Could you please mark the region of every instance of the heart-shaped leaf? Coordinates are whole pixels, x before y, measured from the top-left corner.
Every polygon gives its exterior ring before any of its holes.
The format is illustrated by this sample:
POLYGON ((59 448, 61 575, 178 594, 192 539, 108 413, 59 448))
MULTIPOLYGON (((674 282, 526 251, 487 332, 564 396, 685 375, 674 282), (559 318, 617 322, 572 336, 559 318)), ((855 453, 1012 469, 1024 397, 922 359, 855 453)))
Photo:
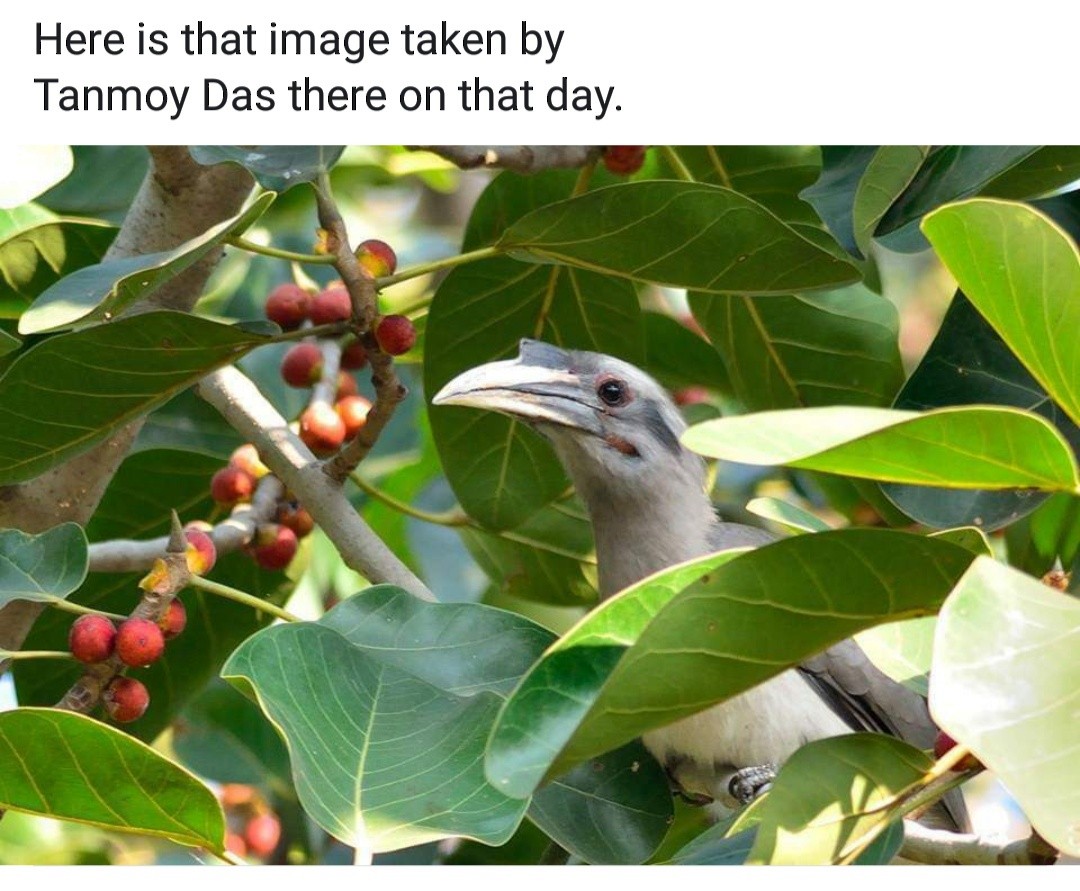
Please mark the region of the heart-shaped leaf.
POLYGON ((788 466, 878 480, 963 488, 995 488, 1028 487, 1050 490, 1076 491, 1080 482, 1075 459, 1069 446, 1053 426, 1037 415, 1003 407, 972 406, 940 409, 923 413, 874 408, 830 407, 768 412, 709 421, 690 428, 683 436, 685 446, 706 456, 750 464, 788 466))
POLYGON ((219 854, 224 852, 225 821, 220 806, 212 791, 183 769, 143 743, 114 728, 80 714, 52 709, 20 708, 0 714, 0 807, 100 826, 104 828, 166 838, 182 844, 206 848, 219 854))
POLYGON ((230 363, 265 340, 234 327, 183 313, 153 312, 47 339, 22 352, 0 379, 0 428, 14 433, 0 440, 0 485, 28 479, 100 442, 114 430, 151 410, 216 368, 230 363))
POLYGON ((82 528, 74 523, 63 523, 37 535, 26 534, 16 529, 0 529, 0 608, 13 600, 48 602, 63 599, 81 585, 87 574, 87 540, 82 528))
POLYGON ((979 759, 1003 781, 1038 831, 1053 845, 1072 856, 1080 856, 1080 764, 1075 756, 1078 742, 1077 699, 1080 694, 1080 662, 1077 658, 1077 643, 1080 639, 1080 602, 988 557, 979 557, 960 581, 940 612, 934 646, 929 705, 935 720, 954 738, 969 746, 979 759))
POLYGON ((634 279, 713 293, 779 294, 848 284, 861 278, 857 268, 812 243, 756 202, 731 190, 706 184, 650 180, 607 187, 534 211, 509 226, 498 245, 519 259, 543 263, 561 263, 634 279))
POLYGON ((487 774, 495 785, 513 796, 527 797, 541 783, 588 758, 742 692, 857 631, 877 623, 933 612, 973 559, 973 553, 948 542, 891 530, 852 529, 792 537, 749 552, 729 551, 699 559, 654 575, 602 604, 551 647, 523 679, 502 710, 488 746, 487 774))
POLYGON ((1080 425, 1080 344, 1068 333, 1080 329, 1080 253, 1075 242, 1051 220, 1027 205, 980 198, 942 208, 925 219, 922 228, 964 292, 1044 389, 1075 423, 1080 425))
POLYGON ((207 166, 228 162, 240 165, 249 171, 264 188, 278 192, 282 192, 298 184, 315 180, 319 175, 330 170, 339 159, 344 151, 344 146, 193 146, 188 150, 197 163, 207 166))
POLYGON ((112 319, 132 303, 147 296, 222 245, 228 238, 249 228, 274 200, 275 194, 268 192, 259 196, 244 210, 172 250, 106 261, 79 269, 65 276, 44 291, 22 315, 19 322, 19 333, 34 334, 67 329, 79 323, 112 319))

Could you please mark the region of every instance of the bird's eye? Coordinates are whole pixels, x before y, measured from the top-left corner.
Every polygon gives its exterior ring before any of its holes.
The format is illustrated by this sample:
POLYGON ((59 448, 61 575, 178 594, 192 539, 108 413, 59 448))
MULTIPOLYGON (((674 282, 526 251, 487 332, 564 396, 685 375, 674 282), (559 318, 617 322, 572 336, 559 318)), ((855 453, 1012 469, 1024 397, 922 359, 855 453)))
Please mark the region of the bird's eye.
POLYGON ((597 387, 597 394, 602 401, 607 405, 613 407, 623 405, 628 401, 629 389, 624 381, 614 378, 608 378, 601 381, 597 387))

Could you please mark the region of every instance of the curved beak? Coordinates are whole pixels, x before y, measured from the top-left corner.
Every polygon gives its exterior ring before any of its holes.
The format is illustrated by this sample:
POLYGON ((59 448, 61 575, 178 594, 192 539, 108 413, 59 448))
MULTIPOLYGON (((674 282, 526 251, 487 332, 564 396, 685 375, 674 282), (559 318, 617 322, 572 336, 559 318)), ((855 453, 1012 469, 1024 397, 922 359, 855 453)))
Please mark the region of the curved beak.
POLYGON ((460 374, 445 385, 431 400, 434 405, 465 406, 495 411, 535 423, 550 423, 594 433, 599 429, 595 408, 587 402, 583 395, 580 378, 570 369, 570 357, 566 351, 537 341, 521 340, 518 358, 484 364, 460 374))

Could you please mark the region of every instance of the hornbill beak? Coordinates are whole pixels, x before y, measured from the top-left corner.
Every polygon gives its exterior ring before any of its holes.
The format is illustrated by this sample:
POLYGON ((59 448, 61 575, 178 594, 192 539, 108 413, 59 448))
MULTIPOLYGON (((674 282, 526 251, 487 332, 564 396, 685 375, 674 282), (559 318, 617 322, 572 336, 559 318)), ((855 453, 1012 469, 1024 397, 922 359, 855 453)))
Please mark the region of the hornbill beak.
POLYGON ((570 354, 566 351, 542 342, 524 339, 520 342, 518 358, 488 363, 466 371, 448 382, 432 399, 432 404, 465 406, 495 411, 532 423, 554 424, 596 434, 599 430, 597 411, 599 407, 590 401, 591 393, 572 369, 570 354))

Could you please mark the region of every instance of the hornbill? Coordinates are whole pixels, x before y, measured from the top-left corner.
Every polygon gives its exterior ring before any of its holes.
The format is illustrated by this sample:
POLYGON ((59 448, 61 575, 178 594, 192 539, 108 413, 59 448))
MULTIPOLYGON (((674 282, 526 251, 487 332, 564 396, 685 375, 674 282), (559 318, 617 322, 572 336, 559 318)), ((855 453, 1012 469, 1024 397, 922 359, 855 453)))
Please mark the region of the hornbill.
MULTIPOLYGON (((614 357, 591 352, 566 350, 537 340, 521 340, 518 358, 481 365, 454 377, 432 400, 435 405, 458 405, 497 411, 526 422, 550 441, 587 508, 594 532, 601 596, 605 598, 666 567, 719 550, 769 544, 775 537, 759 528, 719 520, 707 493, 705 463, 679 443, 686 425, 678 409, 661 386, 643 371, 614 357)), ((877 670, 854 641, 847 640, 736 697, 643 736, 644 744, 667 770, 677 791, 692 801, 732 807, 749 801, 771 782, 777 769, 797 748, 810 741, 862 730, 896 735, 921 748, 931 748, 938 733, 923 698, 877 670)), ((965 831, 969 826, 961 795, 949 794, 937 825, 965 831)))

